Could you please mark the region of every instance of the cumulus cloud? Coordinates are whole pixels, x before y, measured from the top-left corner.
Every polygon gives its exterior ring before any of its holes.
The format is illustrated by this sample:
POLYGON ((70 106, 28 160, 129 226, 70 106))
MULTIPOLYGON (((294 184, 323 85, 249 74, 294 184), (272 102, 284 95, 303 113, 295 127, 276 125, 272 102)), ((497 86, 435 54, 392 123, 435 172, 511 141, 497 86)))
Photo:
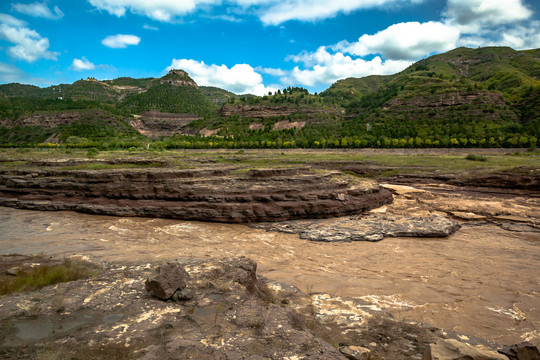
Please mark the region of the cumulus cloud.
POLYGON ((303 64, 304 70, 297 66, 286 76, 281 79, 286 84, 300 84, 310 87, 321 85, 329 85, 338 80, 349 77, 361 77, 369 75, 383 75, 392 74, 401 71, 411 64, 411 61, 399 60, 388 60, 384 61, 378 56, 370 60, 365 60, 360 58, 354 59, 340 52, 332 54, 324 47, 320 47, 315 53, 304 53, 290 58, 292 61, 303 64))
POLYGON ((73 70, 78 71, 94 70, 97 66, 95 65, 89 61, 84 57, 83 57, 80 59, 75 58, 73 61, 71 66, 73 70))
POLYGON ((190 59, 173 59, 171 65, 165 70, 178 69, 182 69, 188 72, 193 79, 200 85, 205 86, 214 86, 222 88, 238 94, 243 94, 248 93, 258 95, 262 95, 266 94, 270 91, 274 91, 278 88, 270 87, 266 87, 263 83, 262 76, 258 73, 249 64, 237 64, 229 68, 225 65, 206 64, 202 61, 198 61, 190 59))
POLYGON ((33 2, 35 3, 26 4, 18 3, 12 4, 12 9, 18 12, 28 15, 36 17, 40 17, 53 20, 57 20, 63 17, 64 13, 56 5, 51 11, 45 2, 33 2))
POLYGON ((455 47, 461 33, 456 28, 444 24, 440 22, 427 22, 425 23, 413 22, 395 24, 373 35, 363 34, 357 42, 351 43, 343 42, 338 44, 336 48, 355 55, 364 56, 371 54, 381 54, 385 59, 400 60, 416 60, 432 53, 442 52, 450 50, 455 47))
POLYGON ((525 26, 521 25, 506 29, 499 29, 491 31, 484 31, 481 36, 474 34, 464 34, 460 39, 458 43, 459 46, 473 47, 494 46, 508 46, 517 50, 536 48, 540 47, 540 21, 534 21, 529 23, 525 26))
POLYGON ((49 40, 41 36, 34 30, 28 28, 26 22, 25 22, 7 14, 0 14, 0 38, 16 45, 8 48, 8 52, 12 57, 29 62, 33 62, 41 58, 56 60, 59 53, 49 51, 49 40))
POLYGON ((525 20, 531 17, 532 11, 525 6, 522 0, 448 0, 447 4, 447 8, 443 15, 449 23, 452 23, 466 31, 473 32, 484 26, 489 26, 516 23, 514 22, 525 20))
POLYGON ((112 48, 125 48, 130 45, 138 45, 140 42, 140 37, 134 35, 118 34, 116 35, 109 36, 102 40, 102 45, 112 48))

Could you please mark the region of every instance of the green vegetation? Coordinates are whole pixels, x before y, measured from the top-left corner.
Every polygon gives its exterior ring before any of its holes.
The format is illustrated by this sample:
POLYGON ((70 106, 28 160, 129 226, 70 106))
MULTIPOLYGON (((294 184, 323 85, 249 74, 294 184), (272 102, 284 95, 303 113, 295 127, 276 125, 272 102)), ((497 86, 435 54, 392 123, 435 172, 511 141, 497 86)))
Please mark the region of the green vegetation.
POLYGON ((86 150, 74 149, 67 155, 63 149, 5 149, 5 152, 0 152, 0 168, 11 169, 15 168, 34 169, 33 161, 52 160, 48 168, 63 170, 77 170, 123 168, 172 168, 176 169, 197 168, 202 163, 233 167, 235 173, 242 174, 252 169, 261 168, 278 168, 308 166, 317 168, 319 164, 333 164, 337 170, 342 165, 360 165, 365 164, 376 167, 381 166, 381 172, 376 171, 373 176, 385 176, 405 173, 431 175, 435 173, 452 175, 469 174, 473 172, 487 173, 504 171, 513 172, 527 172, 540 169, 540 154, 538 150, 507 153, 502 149, 492 149, 480 150, 474 155, 486 158, 486 161, 471 161, 466 159, 467 151, 463 149, 447 150, 436 150, 408 149, 397 152, 390 149, 353 150, 349 149, 322 149, 312 150, 292 149, 276 151, 272 150, 245 150, 241 154, 236 150, 189 150, 175 151, 165 150, 161 151, 141 150, 135 153, 127 151, 99 151, 98 160, 92 162, 87 160, 86 150), (57 159, 68 159, 74 161, 74 166, 61 162, 54 166, 57 159))
POLYGON ((118 106, 133 114, 139 114, 151 110, 174 113, 189 113, 204 116, 212 113, 217 110, 217 106, 197 89, 190 86, 176 86, 168 84, 160 84, 152 87, 147 91, 143 93, 130 95, 118 106))
POLYGON ((483 156, 480 155, 470 154, 466 156, 466 160, 476 161, 480 161, 484 162, 487 161, 487 158, 483 156))
MULTIPOLYGON (((62 84, 42 89, 34 86, 17 84, 0 85, 0 147, 28 146, 112 149, 147 148, 156 150, 193 148, 197 149, 302 148, 324 149, 343 148, 537 148, 540 132, 540 49, 523 51, 494 47, 474 49, 461 48, 422 60, 395 75, 342 79, 320 94, 311 94, 302 87, 288 87, 261 97, 250 95, 237 95, 215 87, 178 86, 175 82, 193 82, 188 75, 180 71, 172 71, 160 79, 147 78, 143 79, 123 78, 101 81, 93 79, 81 80, 70 85, 62 84), (151 110, 172 113, 190 113, 201 117, 176 134, 151 141, 133 128, 133 115, 142 114, 151 110), (94 111, 93 114, 56 127, 30 126, 23 120, 36 114, 57 114, 71 111, 94 111), (258 108, 269 114, 261 118, 251 118, 241 111, 243 107, 258 108), (218 131, 212 136, 197 135, 204 128, 218 131), (275 125, 283 122, 303 124, 289 128, 275 125), (220 106, 233 115, 223 117, 220 106)), ((166 128, 175 126, 165 118, 160 126, 166 128)))
POLYGON ((0 296, 16 292, 35 290, 47 286, 65 282, 88 278, 96 274, 96 268, 83 263, 74 262, 67 259, 61 264, 57 265, 44 265, 22 269, 17 272, 16 276, 5 276, 0 279, 0 296))

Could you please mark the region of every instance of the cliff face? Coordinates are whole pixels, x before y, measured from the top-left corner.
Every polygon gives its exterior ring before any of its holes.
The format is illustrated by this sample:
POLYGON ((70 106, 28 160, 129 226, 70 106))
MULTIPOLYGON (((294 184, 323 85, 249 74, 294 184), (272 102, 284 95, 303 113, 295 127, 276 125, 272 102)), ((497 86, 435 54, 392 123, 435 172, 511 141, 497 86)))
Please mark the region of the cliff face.
POLYGON ((143 135, 151 139, 156 139, 163 136, 171 136, 180 133, 186 133, 186 127, 193 121, 200 119, 200 117, 194 114, 180 113, 167 113, 156 111, 148 111, 129 121, 130 125, 143 135))
POLYGON ((471 91, 466 93, 454 92, 450 92, 443 94, 416 96, 408 98, 401 97, 393 99, 386 103, 385 106, 398 108, 403 107, 428 108, 434 108, 467 105, 493 105, 499 107, 505 106, 505 102, 503 96, 499 93, 478 91, 471 91))
POLYGON ((330 111, 317 108, 310 108, 295 106, 280 106, 258 105, 224 105, 220 110, 220 115, 226 117, 234 115, 239 115, 248 118, 266 118, 290 115, 294 113, 307 114, 305 115, 314 114, 320 114, 327 113, 330 111))
POLYGON ((89 170, 11 171, 7 170, 0 173, 0 205, 39 210, 71 210, 97 214, 175 218, 180 219, 240 223, 328 217, 358 213, 364 210, 375 208, 392 201, 392 194, 372 181, 346 177, 338 172, 314 173, 305 169, 261 169, 239 174, 232 169, 207 168, 195 170, 123 170, 99 171, 89 170))

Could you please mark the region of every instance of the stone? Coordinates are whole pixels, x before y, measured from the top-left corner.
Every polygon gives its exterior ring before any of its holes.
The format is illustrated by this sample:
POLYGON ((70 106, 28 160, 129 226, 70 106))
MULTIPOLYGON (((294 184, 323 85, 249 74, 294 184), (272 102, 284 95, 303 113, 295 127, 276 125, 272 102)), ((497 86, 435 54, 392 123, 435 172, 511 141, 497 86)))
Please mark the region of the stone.
POLYGON ((508 360, 506 356, 500 354, 493 350, 460 342, 454 339, 440 339, 434 344, 430 344, 425 348, 423 360, 500 360, 508 360))
POLYGON ((17 276, 17 274, 20 270, 22 268, 18 267, 11 267, 13 268, 6 269, 6 275, 15 276, 17 276))
POLYGON ((354 360, 370 360, 371 358, 371 351, 368 349, 363 347, 357 346, 343 346, 339 348, 339 350, 347 359, 354 360))
POLYGON ((185 288, 184 289, 178 290, 173 294, 172 299, 177 302, 187 301, 193 299, 194 295, 194 293, 192 290, 185 288))
POLYGON ((181 290, 185 288, 189 279, 189 275, 188 274, 179 263, 168 262, 168 263, 157 267, 153 274, 146 280, 145 287, 148 292, 159 299, 166 300, 172 297, 177 290, 181 290))
POLYGON ((540 360, 540 354, 538 348, 529 342, 523 342, 523 343, 511 345, 498 350, 498 352, 507 356, 511 360, 540 360))

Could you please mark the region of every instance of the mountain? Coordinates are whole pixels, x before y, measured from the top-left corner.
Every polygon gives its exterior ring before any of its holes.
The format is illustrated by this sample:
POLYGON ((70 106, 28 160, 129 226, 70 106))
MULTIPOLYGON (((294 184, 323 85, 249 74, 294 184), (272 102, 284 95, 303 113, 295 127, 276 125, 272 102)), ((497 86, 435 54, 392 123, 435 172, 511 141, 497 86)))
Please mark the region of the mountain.
POLYGON ((105 144, 110 147, 130 146, 154 141, 153 145, 171 148, 188 147, 417 147, 536 146, 540 133, 540 49, 519 51, 503 47, 476 48, 460 48, 421 60, 399 73, 387 76, 372 76, 339 80, 320 94, 311 94, 301 87, 289 87, 267 96, 236 95, 220 88, 200 86, 183 70, 172 70, 161 78, 98 80, 93 78, 44 88, 29 85, 13 84, 0 85, 0 145, 29 145, 46 142, 67 144, 69 136, 76 144, 105 144))

